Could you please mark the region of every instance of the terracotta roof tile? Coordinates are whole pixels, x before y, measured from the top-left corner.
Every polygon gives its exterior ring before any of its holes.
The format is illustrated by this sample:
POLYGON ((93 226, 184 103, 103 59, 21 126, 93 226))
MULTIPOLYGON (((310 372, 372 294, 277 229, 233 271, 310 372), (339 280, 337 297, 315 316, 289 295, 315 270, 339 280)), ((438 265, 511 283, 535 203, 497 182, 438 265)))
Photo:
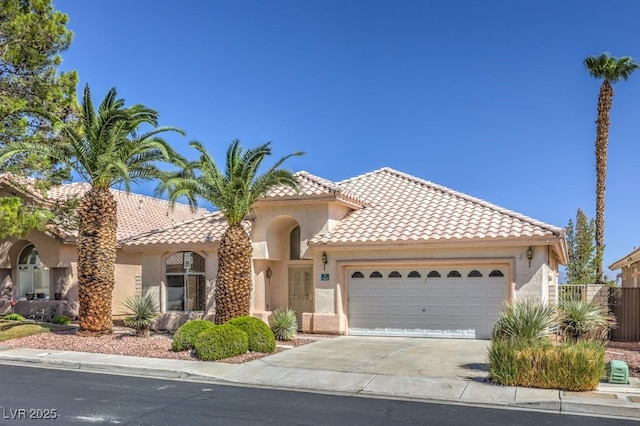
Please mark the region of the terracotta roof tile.
MULTIPOLYGON (((206 209, 201 208, 193 211, 189 205, 176 203, 172 209, 168 201, 157 198, 127 192, 115 189, 110 189, 117 202, 118 213, 118 222, 117 237, 119 241, 141 234, 174 227, 178 224, 200 218, 210 214, 206 209)), ((52 202, 68 200, 75 197, 79 198, 91 188, 89 184, 81 182, 60 185, 50 188, 44 198, 34 185, 34 179, 19 177, 3 173, 0 177, 0 184, 17 185, 42 202, 52 202)), ((77 232, 72 232, 60 230, 55 232, 63 238, 72 239, 77 238, 77 232)))
POLYGON ((450 189, 389 168, 385 168, 355 177, 339 183, 340 188, 344 188, 367 202, 366 207, 354 211, 328 232, 316 235, 310 240, 311 244, 380 242, 391 241, 395 242, 533 237, 563 234, 561 229, 450 189))
MULTIPOLYGON (((181 224, 172 227, 135 236, 123 241, 122 244, 127 247, 153 245, 178 244, 202 244, 218 242, 222 237, 228 226, 226 219, 218 212, 181 224)), ((246 221, 242 224, 249 233, 250 231, 250 221, 246 221)))
POLYGON ((331 181, 311 174, 305 171, 295 173, 299 183, 298 191, 286 186, 279 186, 271 189, 262 200, 277 199, 298 198, 303 197, 307 198, 317 196, 329 196, 359 205, 363 205, 366 203, 346 188, 342 187, 331 181))

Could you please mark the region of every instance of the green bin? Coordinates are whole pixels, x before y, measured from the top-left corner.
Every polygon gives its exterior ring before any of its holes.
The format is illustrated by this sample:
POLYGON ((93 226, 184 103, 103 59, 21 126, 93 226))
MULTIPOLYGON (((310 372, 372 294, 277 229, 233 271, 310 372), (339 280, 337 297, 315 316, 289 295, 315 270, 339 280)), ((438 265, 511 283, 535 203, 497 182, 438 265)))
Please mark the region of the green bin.
POLYGON ((610 368, 609 383, 622 384, 629 384, 629 370, 628 366, 624 361, 616 360, 612 360, 610 363, 610 368))

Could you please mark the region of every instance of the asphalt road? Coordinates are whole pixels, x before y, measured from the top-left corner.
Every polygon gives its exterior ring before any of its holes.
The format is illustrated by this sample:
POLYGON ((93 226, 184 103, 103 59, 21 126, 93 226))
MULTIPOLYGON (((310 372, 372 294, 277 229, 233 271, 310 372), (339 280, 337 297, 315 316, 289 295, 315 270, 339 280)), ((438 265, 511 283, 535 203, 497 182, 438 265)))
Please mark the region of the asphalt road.
POLYGON ((66 424, 121 425, 260 425, 269 423, 277 425, 386 425, 390 424, 477 425, 550 425, 561 424, 565 426, 615 425, 638 424, 631 421, 528 411, 492 409, 397 400, 342 396, 231 386, 224 386, 184 381, 151 379, 11 365, 0 365, 0 424, 31 425, 66 424))

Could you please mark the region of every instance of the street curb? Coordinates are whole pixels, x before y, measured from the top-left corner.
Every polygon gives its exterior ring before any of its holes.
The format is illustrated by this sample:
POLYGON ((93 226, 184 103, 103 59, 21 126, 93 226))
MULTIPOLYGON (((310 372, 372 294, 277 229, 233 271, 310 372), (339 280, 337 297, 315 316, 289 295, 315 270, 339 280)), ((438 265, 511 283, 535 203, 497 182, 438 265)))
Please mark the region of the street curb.
POLYGON ((46 358, 40 358, 15 355, 5 355, 0 350, 0 363, 6 363, 15 365, 36 366, 46 368, 65 368, 83 372, 106 373, 156 379, 179 379, 223 385, 244 386, 292 391, 375 398, 392 399, 429 403, 481 407, 499 409, 518 409, 534 411, 541 411, 559 414, 566 414, 606 416, 634 420, 640 419, 640 407, 624 406, 625 402, 613 398, 610 404, 587 403, 575 401, 579 397, 567 397, 572 400, 544 401, 519 402, 515 401, 485 401, 472 399, 425 397, 412 396, 381 392, 372 392, 362 389, 355 391, 346 391, 319 387, 311 388, 306 387, 230 380, 225 378, 205 375, 184 370, 173 370, 140 366, 135 367, 119 364, 108 364, 85 361, 74 361, 46 358))

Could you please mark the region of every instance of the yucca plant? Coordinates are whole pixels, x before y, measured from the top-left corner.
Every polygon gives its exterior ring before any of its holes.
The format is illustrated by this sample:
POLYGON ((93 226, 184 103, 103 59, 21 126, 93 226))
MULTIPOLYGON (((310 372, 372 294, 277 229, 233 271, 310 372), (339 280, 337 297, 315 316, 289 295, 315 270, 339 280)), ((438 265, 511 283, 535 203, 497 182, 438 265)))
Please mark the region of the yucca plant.
POLYGON ((604 340, 607 338, 609 330, 616 325, 615 317, 603 310, 602 307, 595 303, 573 298, 569 298, 560 301, 558 306, 559 324, 560 328, 565 339, 579 340, 582 339, 591 339, 604 340))
POLYGON ((556 324, 557 316, 555 311, 552 307, 533 300, 523 300, 506 303, 505 308, 501 314, 492 331, 492 339, 518 339, 528 341, 540 340, 548 336, 553 328, 556 324))
POLYGON ((145 337, 149 337, 150 333, 150 328, 153 323, 158 317, 159 307, 155 297, 153 297, 151 293, 147 293, 144 295, 135 295, 127 297, 123 303, 125 310, 124 315, 128 315, 123 320, 125 325, 134 328, 137 332, 138 336, 145 337))
POLYGON ((282 341, 288 341, 292 340, 296 337, 298 326, 295 311, 291 309, 287 309, 277 308, 273 313, 270 319, 270 325, 276 339, 282 341))

